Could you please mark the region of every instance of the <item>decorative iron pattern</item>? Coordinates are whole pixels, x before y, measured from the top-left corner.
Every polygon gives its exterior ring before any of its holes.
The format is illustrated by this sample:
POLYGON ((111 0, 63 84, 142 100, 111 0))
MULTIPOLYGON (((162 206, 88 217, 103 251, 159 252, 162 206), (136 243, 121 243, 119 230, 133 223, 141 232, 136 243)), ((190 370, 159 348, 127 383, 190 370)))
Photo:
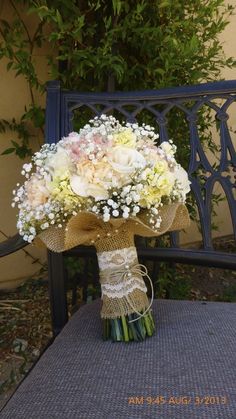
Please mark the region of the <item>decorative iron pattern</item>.
MULTIPOLYGON (((228 112, 230 107, 236 100, 236 81, 225 81, 198 85, 147 91, 104 93, 82 93, 74 91, 60 91, 60 86, 58 82, 50 82, 48 87, 47 122, 47 142, 57 142, 60 137, 66 135, 73 130, 73 122, 74 112, 86 106, 94 116, 103 113, 117 112, 128 122, 136 122, 138 117, 143 111, 148 112, 154 117, 159 129, 160 141, 169 141, 168 120, 170 112, 179 109, 185 116, 189 129, 189 139, 190 151, 188 169, 189 177, 192 183, 191 187, 196 201, 202 231, 203 247, 206 251, 212 249, 211 206, 213 189, 216 181, 220 183, 225 193, 231 216, 234 234, 236 239, 236 191, 235 178, 232 174, 236 173, 236 155, 228 121, 229 116, 228 112), (211 163, 201 141, 198 124, 199 110, 205 106, 211 108, 215 115, 220 142, 219 162, 216 166, 211 163), (202 174, 201 178, 196 174, 200 169, 202 174)), ((178 247, 178 235, 172 234, 172 247, 178 247)))

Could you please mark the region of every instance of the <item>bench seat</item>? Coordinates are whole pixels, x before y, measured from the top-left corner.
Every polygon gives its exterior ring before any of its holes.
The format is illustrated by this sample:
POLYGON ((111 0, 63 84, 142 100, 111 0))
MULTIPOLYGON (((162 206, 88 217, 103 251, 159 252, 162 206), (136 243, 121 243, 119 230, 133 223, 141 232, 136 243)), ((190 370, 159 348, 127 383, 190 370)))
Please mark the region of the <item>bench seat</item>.
POLYGON ((141 343, 113 343, 109 341, 103 342, 101 338, 101 326, 99 313, 101 306, 101 299, 80 307, 51 345, 44 353, 33 369, 23 381, 1 412, 1 418, 47 419, 56 418, 70 419, 74 418, 93 419, 130 419, 161 418, 165 419, 236 418, 236 303, 165 300, 154 300, 153 311, 157 327, 155 335, 141 343))

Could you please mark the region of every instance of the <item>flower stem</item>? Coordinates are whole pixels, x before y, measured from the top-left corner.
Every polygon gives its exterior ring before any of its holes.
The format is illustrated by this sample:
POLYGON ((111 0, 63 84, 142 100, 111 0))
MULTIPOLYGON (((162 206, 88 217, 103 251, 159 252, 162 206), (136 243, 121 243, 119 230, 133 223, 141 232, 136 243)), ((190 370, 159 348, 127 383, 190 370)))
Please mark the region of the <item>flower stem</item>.
POLYGON ((152 312, 150 309, 148 313, 147 313, 150 319, 152 326, 154 332, 155 329, 155 325, 153 317, 152 312))
POLYGON ((129 340, 129 335, 127 325, 125 316, 122 316, 121 319, 123 328, 124 340, 126 342, 130 341, 129 340))
POLYGON ((117 341, 121 341, 123 340, 121 332, 120 327, 118 320, 119 319, 114 319, 115 330, 116 338, 117 341))
POLYGON ((153 332, 153 328, 149 317, 150 316, 146 315, 142 318, 144 318, 144 322, 146 327, 147 334, 148 336, 152 336, 153 332))

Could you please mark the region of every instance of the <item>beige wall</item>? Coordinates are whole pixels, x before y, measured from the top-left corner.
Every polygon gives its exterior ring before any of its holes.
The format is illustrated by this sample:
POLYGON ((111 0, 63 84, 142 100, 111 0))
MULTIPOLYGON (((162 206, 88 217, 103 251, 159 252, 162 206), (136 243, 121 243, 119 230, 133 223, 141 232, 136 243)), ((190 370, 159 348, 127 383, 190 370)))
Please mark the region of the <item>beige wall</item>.
MULTIPOLYGON (((1 184, 0 207, 0 240, 4 241, 5 235, 10 236, 16 234, 16 210, 11 208, 12 191, 17 183, 23 180, 20 174, 21 167, 24 162, 11 155, 9 156, 0 156, 0 174, 1 184)), ((12 71, 6 72, 6 61, 0 60, 0 118, 10 119, 12 116, 19 117, 23 113, 25 104, 30 102, 30 93, 26 82, 23 77, 19 77, 15 78, 12 71)), ((32 263, 33 259, 21 250, 0 260, 0 288, 4 288, 13 286, 33 274, 37 273, 46 259, 46 254, 43 250, 36 249, 33 245, 29 245, 26 249, 28 253, 34 257, 39 259, 39 263, 32 263)), ((236 16, 233 16, 230 24, 226 29, 222 37, 224 44, 225 51, 227 55, 236 57, 236 16)), ((219 235, 224 236, 231 233, 231 226, 229 213, 227 205, 224 202, 220 207, 218 218, 218 222, 220 227, 219 232, 215 233, 215 236, 219 235)), ((45 45, 44 50, 36 51, 34 55, 34 59, 37 64, 37 69, 42 80, 48 80, 49 76, 45 57, 48 51, 47 45, 45 45)), ((192 225, 187 233, 182 235, 182 240, 184 243, 197 241, 199 237, 196 226, 192 225)), ((5 149, 10 146, 10 139, 14 137, 8 132, 7 134, 0 134, 0 153, 5 149)), ((0 2, 0 18, 9 17, 11 14, 9 3, 5 0, 0 2)), ((221 74, 227 79, 236 79, 236 70, 225 69, 221 74)), ((42 139, 40 133, 36 132, 36 139, 32 142, 32 146, 35 150, 42 139)), ((26 16, 26 19, 33 29, 34 23, 31 16, 26 16)), ((44 105, 45 97, 41 97, 37 94, 37 101, 44 105)), ((236 6, 236 0, 232 0, 230 3, 236 6)), ((232 125, 236 131, 235 123, 232 119, 232 125)), ((220 192, 220 187, 217 185, 216 192, 220 192)))
MULTIPOLYGON (((218 229, 217 231, 213 231, 213 238, 225 236, 232 234, 232 224, 231 217, 229 209, 227 202, 221 202, 217 210, 217 216, 215 219, 218 229)), ((224 46, 224 50, 227 57, 231 56, 236 59, 236 15, 232 16, 229 24, 220 38, 224 46)), ((190 227, 186 233, 181 233, 182 243, 186 244, 195 242, 201 240, 201 236, 198 231, 197 226, 192 222, 190 227)), ((236 136, 233 132, 236 132, 236 103, 230 108, 228 125, 231 127, 231 134, 234 145, 236 148, 236 136)), ((231 80, 236 79, 236 68, 232 69, 226 68, 222 70, 222 78, 225 78, 227 80, 231 80)), ((224 197, 224 193, 220 184, 216 182, 214 189, 214 193, 218 194, 221 193, 224 197)), ((218 133, 214 130, 214 137, 217 144, 219 144, 219 137, 218 133)), ((236 0, 225 1, 227 2, 225 3, 230 4, 236 8, 236 0)), ((215 160, 213 156, 209 153, 208 157, 210 161, 215 160)))
MULTIPOLYGON (((5 236, 11 236, 16 234, 16 215, 17 211, 11 207, 12 194, 12 190, 16 187, 16 183, 24 180, 20 173, 24 161, 13 155, 0 156, 0 177, 1 183, 0 206, 0 241, 5 240, 5 236)), ((22 250, 6 257, 0 259, 0 288, 4 288, 13 286, 28 277, 39 272, 46 260, 46 252, 42 250, 36 249, 34 245, 30 245, 25 249, 28 255, 22 250), (32 263, 36 259, 40 261, 32 263)), ((6 60, 0 60, 0 119, 10 119, 14 116, 17 120, 24 112, 24 105, 31 102, 30 92, 27 84, 23 77, 15 77, 12 71, 6 72, 6 60)), ((46 62, 46 55, 48 51, 46 46, 45 50, 35 51, 34 58, 41 80, 47 80, 49 77, 46 62)), ((0 153, 11 146, 10 139, 16 139, 13 134, 9 132, 4 134, 0 134, 0 153)), ((11 8, 9 2, 6 0, 0 2, 0 18, 2 18, 11 16, 11 8)), ((31 147, 36 150, 42 142, 42 134, 38 130, 34 131, 35 137, 31 143, 31 147)), ((26 16, 27 25, 30 25, 30 30, 34 30, 34 22, 30 16, 26 16)), ((35 95, 37 102, 44 106, 45 98, 37 93, 35 95)))
MULTIPOLYGON (((236 60, 236 14, 231 19, 230 24, 226 28, 224 32, 221 36, 221 39, 223 43, 226 56, 233 56, 236 60)), ((213 234, 214 237, 227 235, 232 233, 232 222, 230 214, 228 205, 224 202, 219 206, 217 221, 218 226, 219 224, 219 231, 213 234)), ((231 129, 231 134, 234 145, 236 149, 236 121, 235 117, 236 113, 236 103, 230 108, 228 124, 231 129)), ((236 68, 230 69, 226 68, 222 70, 222 77, 226 79, 231 80, 236 79, 236 68)), ((215 193, 219 193, 223 192, 221 187, 218 183, 214 188, 215 193)), ((236 0, 225 1, 227 2, 225 3, 230 4, 236 8, 236 0)), ((219 137, 216 134, 216 142, 219 137)))

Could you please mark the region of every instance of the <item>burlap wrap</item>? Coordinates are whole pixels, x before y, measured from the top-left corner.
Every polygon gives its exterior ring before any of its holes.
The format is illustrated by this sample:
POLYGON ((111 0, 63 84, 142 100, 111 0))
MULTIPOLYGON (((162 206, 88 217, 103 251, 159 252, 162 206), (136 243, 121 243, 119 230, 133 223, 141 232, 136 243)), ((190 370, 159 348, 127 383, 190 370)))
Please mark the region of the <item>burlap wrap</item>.
POLYGON ((79 245, 90 245, 94 240, 101 250, 118 249, 122 247, 130 247, 128 242, 127 246, 123 246, 123 240, 119 241, 117 236, 113 241, 111 246, 109 237, 107 235, 108 230, 113 234, 116 229, 125 228, 129 233, 130 237, 137 235, 147 237, 153 237, 161 235, 169 231, 180 230, 189 226, 190 221, 188 211, 184 204, 174 203, 160 208, 158 216, 161 216, 162 220, 159 230, 155 231, 149 221, 148 213, 145 211, 136 217, 131 217, 127 220, 123 218, 113 218, 108 222, 104 222, 102 218, 98 218, 94 213, 86 212, 81 212, 74 216, 61 228, 55 227, 51 227, 39 234, 35 240, 35 244, 39 245, 43 243, 51 250, 55 252, 62 252, 79 245), (109 242, 109 249, 108 249, 106 243, 109 242))
MULTIPOLYGON (((188 227, 190 222, 187 208, 184 204, 174 203, 163 207, 158 211, 162 221, 159 229, 155 231, 149 221, 148 213, 144 212, 135 217, 126 220, 123 218, 112 218, 109 222, 105 222, 94 214, 89 212, 81 212, 70 219, 64 227, 60 228, 52 227, 40 233, 35 240, 36 244, 44 243, 49 249, 55 252, 61 252, 79 245, 89 245, 94 244, 98 253, 107 252, 119 249, 129 248, 134 246, 134 235, 149 237, 153 237, 161 235, 169 231, 179 230, 188 227)), ((134 311, 129 304, 126 298, 109 298, 104 295, 101 316, 105 318, 113 318, 132 313, 134 311)), ((146 293, 139 289, 135 289, 129 293, 129 299, 132 303, 133 307, 139 312, 147 308, 149 303, 146 293)), ((104 278, 103 272, 101 276, 101 282, 104 278)))
POLYGON ((148 298, 146 293, 147 289, 144 282, 142 275, 137 268, 139 265, 136 249, 134 243, 134 237, 124 226, 121 227, 113 234, 104 241, 100 240, 96 242, 96 246, 100 271, 100 282, 103 291, 104 284, 109 286, 111 290, 109 295, 104 291, 102 295, 103 305, 102 303, 101 316, 103 318, 115 318, 124 315, 128 315, 134 312, 134 307, 136 312, 139 312, 147 308, 149 304, 148 298), (116 294, 116 287, 122 287, 124 292, 121 292, 122 295, 116 294), (126 257, 131 248, 135 254, 132 258, 126 257), (119 242, 119 249, 115 250, 113 244, 119 242), (106 259, 107 263, 101 265, 100 258, 106 259), (126 262, 130 265, 128 270, 126 268, 126 262), (113 255, 111 257, 111 250, 113 255))

